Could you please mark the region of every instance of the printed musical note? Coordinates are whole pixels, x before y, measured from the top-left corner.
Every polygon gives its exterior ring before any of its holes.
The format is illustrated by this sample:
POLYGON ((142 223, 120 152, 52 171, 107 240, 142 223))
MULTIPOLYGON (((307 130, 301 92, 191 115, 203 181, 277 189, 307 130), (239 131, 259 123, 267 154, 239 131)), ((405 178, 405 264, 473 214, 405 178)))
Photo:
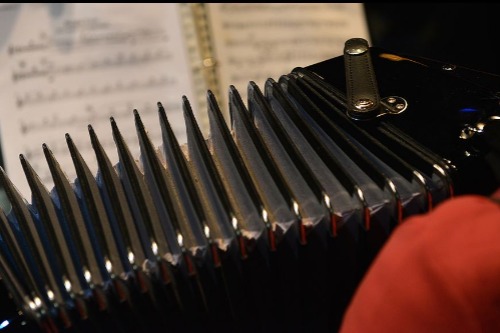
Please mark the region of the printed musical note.
POLYGON ((140 154, 132 113, 135 108, 139 111, 143 120, 150 130, 151 139, 158 144, 161 140, 156 103, 160 101, 167 107, 181 142, 185 137, 182 118, 181 96, 195 96, 191 80, 191 70, 187 59, 178 4, 78 4, 74 3, 56 4, 25 3, 14 6, 0 5, 0 103, 2 145, 6 172, 26 198, 31 196, 18 157, 20 153, 24 155, 50 189, 52 184, 41 146, 46 142, 71 180, 76 176, 65 140, 65 134, 69 133, 91 169, 96 172, 97 165, 86 126, 92 124, 104 148, 109 150, 110 160, 117 162, 116 148, 111 135, 109 119, 112 115, 117 121, 134 155, 140 154))
POLYGON ((30 104, 53 103, 66 99, 71 99, 80 98, 88 100, 94 98, 98 95, 103 95, 107 96, 111 94, 120 93, 125 93, 143 89, 149 89, 157 87, 166 87, 176 85, 176 79, 177 78, 165 75, 161 75, 157 77, 152 76, 142 81, 133 79, 127 82, 116 81, 115 83, 101 85, 93 84, 90 86, 73 90, 68 90, 66 89, 62 91, 53 90, 49 92, 44 92, 40 90, 35 92, 27 92, 22 96, 18 96, 16 99, 18 108, 20 108, 30 104))
POLYGON ((55 80, 58 75, 76 74, 80 72, 97 71, 112 68, 125 68, 131 66, 158 63, 172 59, 172 54, 169 50, 163 49, 159 49, 155 51, 147 50, 141 53, 137 52, 127 52, 129 53, 120 52, 104 58, 88 59, 84 59, 78 63, 70 63, 71 59, 64 60, 56 63, 52 60, 45 57, 36 60, 34 65, 30 68, 26 69, 26 65, 23 61, 18 64, 18 68, 13 70, 12 79, 15 83, 24 80, 39 78, 45 78, 50 81, 55 80))
MULTIPOLYGON (((354 36, 369 39, 368 31, 363 8, 361 3, 285 3, 219 3, 208 6, 211 26, 214 35, 224 37, 214 39, 214 52, 219 68, 220 76, 219 80, 222 87, 233 85, 241 92, 242 98, 246 102, 246 88, 249 81, 254 81, 261 87, 267 78, 276 78, 298 66, 306 66, 342 54, 345 40, 354 36)), ((226 105, 228 101, 222 101, 221 105, 226 105)))

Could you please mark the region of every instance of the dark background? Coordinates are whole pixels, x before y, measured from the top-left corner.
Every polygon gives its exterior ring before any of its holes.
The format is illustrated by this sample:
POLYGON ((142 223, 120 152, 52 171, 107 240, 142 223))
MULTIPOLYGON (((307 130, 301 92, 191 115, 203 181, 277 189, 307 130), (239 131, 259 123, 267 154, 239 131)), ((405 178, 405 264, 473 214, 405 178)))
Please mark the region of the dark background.
POLYGON ((491 73, 500 74, 500 51, 498 51, 498 45, 500 41, 500 4, 490 3, 364 3, 372 45, 384 48, 390 51, 429 58, 491 73))

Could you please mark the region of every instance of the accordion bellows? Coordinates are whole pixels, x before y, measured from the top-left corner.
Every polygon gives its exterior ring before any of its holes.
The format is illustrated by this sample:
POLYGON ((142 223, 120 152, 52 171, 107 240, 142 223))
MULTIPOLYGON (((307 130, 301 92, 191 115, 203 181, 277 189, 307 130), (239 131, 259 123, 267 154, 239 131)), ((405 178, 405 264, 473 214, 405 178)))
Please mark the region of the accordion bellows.
POLYGON ((54 189, 46 189, 24 155, 19 157, 33 195, 31 204, 21 197, 2 169, 0 177, 13 209, 0 214, 0 275, 15 306, 26 320, 24 330, 50 332, 328 332, 338 329, 344 311, 361 277, 394 228, 411 215, 423 213, 451 196, 464 193, 488 193, 498 185, 486 157, 492 150, 481 137, 486 128, 498 128, 498 98, 494 93, 500 82, 496 76, 459 68, 444 70, 441 63, 423 59, 404 57, 371 47, 362 61, 373 61, 378 86, 381 98, 367 114, 355 114, 371 101, 358 88, 374 74, 357 70, 358 53, 349 54, 304 68, 297 68, 277 80, 269 79, 261 90, 253 81, 248 84, 248 99, 245 105, 234 86, 229 88, 230 123, 229 127, 212 92, 207 93, 210 136, 204 138, 186 97, 182 99, 188 142, 180 147, 168 120, 168 111, 158 102, 159 125, 162 133, 162 146, 153 146, 137 110, 133 111, 141 152, 140 157, 131 156, 117 123, 111 118, 111 126, 120 162, 113 166, 90 125, 88 134, 98 162, 98 174, 92 174, 68 134, 66 140, 78 177, 71 183, 46 145, 42 147, 54 182, 54 189))

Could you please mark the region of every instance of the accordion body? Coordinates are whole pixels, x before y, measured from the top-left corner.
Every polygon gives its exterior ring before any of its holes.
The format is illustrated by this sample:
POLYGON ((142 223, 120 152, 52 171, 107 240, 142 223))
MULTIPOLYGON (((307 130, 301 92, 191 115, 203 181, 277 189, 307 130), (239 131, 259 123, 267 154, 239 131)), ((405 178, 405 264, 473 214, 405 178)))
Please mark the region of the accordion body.
POLYGON ((213 94, 207 91, 210 136, 203 137, 187 98, 182 99, 188 142, 180 146, 168 122, 168 113, 159 102, 158 112, 163 141, 161 147, 153 147, 137 110, 134 114, 142 156, 132 157, 114 119, 110 122, 120 162, 113 166, 90 125, 89 135, 99 166, 97 175, 92 174, 68 134, 66 140, 78 176, 74 183, 68 180, 47 145, 42 147, 54 181, 54 189, 46 189, 26 158, 19 156, 32 192, 31 203, 23 199, 2 169, 0 179, 13 208, 8 212, 0 212, 0 266, 3 327, 22 332, 332 332, 338 330, 346 307, 364 273, 395 227, 410 216, 427 212, 444 200, 457 195, 472 193, 487 195, 499 187, 499 76, 414 56, 407 56, 368 46, 364 39, 347 40, 344 55, 302 68, 296 68, 276 80, 268 79, 263 88, 250 81, 246 104, 234 87, 229 87, 230 122, 225 119, 213 94))

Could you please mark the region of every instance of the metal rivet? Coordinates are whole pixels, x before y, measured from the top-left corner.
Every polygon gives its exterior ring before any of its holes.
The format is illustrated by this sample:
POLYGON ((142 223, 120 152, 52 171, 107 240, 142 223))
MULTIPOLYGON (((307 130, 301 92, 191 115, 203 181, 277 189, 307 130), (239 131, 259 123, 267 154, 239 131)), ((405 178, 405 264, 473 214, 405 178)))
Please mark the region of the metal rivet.
POLYGON ((388 113, 393 114, 397 114, 403 112, 408 107, 408 103, 407 102, 404 98, 397 96, 390 96, 382 99, 383 104, 384 108, 382 114, 388 113))
POLYGON ((365 110, 370 108, 374 106, 375 104, 372 100, 368 99, 359 99, 354 104, 356 109, 361 110, 365 110))
POLYGON ((368 51, 368 47, 366 46, 354 46, 346 49, 346 53, 350 55, 360 55, 365 53, 368 51))

